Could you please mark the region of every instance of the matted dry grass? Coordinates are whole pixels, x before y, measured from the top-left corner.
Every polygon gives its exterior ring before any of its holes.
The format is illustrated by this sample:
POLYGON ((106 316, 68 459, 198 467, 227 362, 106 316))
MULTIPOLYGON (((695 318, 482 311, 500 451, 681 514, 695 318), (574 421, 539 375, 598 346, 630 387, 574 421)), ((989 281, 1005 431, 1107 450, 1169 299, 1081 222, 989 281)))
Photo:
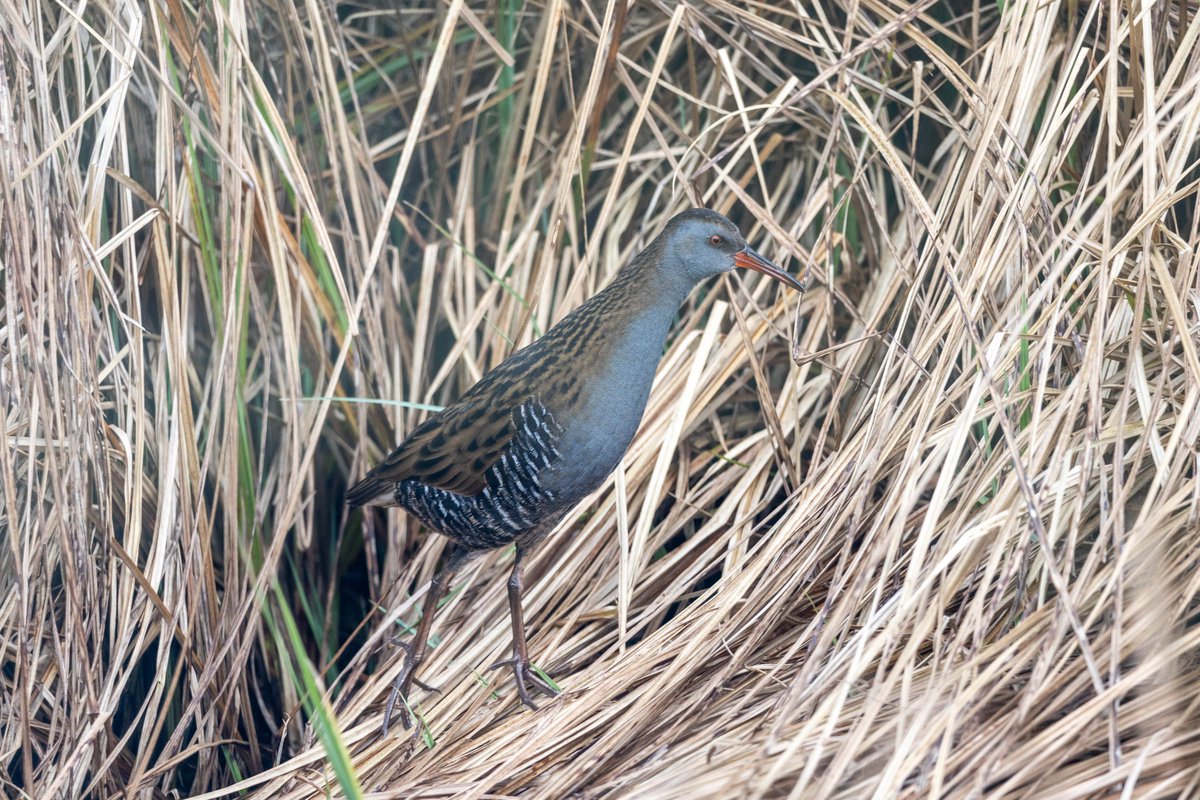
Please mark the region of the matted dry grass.
POLYGON ((1200 796, 1200 419, 1199 10, 1193 0, 1082 2, 639 3, 629 10, 556 0, 377 9, 334 3, 0 0, 0 486, 3 492, 0 618, 0 792, 12 796, 494 797, 1171 798, 1200 796), (379 737, 381 706, 401 659, 386 640, 413 619, 445 543, 397 512, 365 519, 343 508, 341 492, 421 418, 592 293, 675 212, 694 203, 730 212, 759 249, 810 280, 803 297, 746 275, 703 287, 680 314, 640 434, 618 472, 537 554, 525 603, 533 656, 566 690, 535 714, 519 707, 510 676, 485 670, 509 648, 503 584, 513 553, 497 552, 463 575, 435 626, 437 645, 422 674, 444 692, 416 697, 430 738, 379 737))

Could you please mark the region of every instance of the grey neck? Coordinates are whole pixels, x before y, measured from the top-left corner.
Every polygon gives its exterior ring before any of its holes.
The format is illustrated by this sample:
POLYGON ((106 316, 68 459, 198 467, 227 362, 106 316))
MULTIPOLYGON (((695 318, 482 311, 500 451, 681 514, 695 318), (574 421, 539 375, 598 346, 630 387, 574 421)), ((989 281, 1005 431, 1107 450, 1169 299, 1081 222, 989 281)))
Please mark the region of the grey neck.
POLYGON ((664 319, 668 327, 681 306, 696 286, 697 281, 686 269, 682 269, 670 252, 667 251, 647 265, 632 264, 626 268, 630 273, 628 281, 614 281, 614 290, 617 283, 626 283, 620 290, 627 295, 626 301, 641 309, 638 316, 649 315, 660 321, 664 319))

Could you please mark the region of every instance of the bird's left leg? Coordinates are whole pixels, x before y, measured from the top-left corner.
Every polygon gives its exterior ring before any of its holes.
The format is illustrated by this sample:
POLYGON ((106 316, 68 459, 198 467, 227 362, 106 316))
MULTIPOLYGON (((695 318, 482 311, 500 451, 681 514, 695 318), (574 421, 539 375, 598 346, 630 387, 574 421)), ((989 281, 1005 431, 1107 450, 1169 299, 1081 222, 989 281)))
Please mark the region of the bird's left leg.
POLYGON ((513 657, 493 664, 491 668, 495 669, 502 666, 511 666, 516 682, 519 696, 525 705, 536 711, 537 707, 530 697, 527 685, 531 685, 539 691, 548 696, 555 696, 559 691, 531 668, 527 653, 522 607, 523 575, 523 558, 526 549, 519 542, 516 546, 515 562, 508 583, 508 594, 512 627, 513 642, 512 647, 513 657))
MULTIPOLYGON (((417 631, 412 644, 404 646, 406 654, 404 665, 394 683, 386 705, 381 734, 386 737, 398 699, 404 698, 407 703, 407 696, 413 683, 421 684, 416 678, 416 671, 424 659, 433 619, 440 601, 457 571, 467 560, 467 551, 456 548, 445 565, 434 577, 425 598, 417 631)), ((405 728, 412 726, 408 708, 401 707, 401 720, 405 728)))

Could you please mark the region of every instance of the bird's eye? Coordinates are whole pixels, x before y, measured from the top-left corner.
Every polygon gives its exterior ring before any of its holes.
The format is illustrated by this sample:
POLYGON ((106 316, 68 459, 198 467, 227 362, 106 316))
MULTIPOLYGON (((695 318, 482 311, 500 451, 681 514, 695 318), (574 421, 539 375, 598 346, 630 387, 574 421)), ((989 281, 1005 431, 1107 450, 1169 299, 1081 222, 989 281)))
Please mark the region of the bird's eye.
POLYGON ((718 246, 722 245, 724 241, 722 237, 718 234, 714 234, 709 237, 709 242, 714 246, 718 246))

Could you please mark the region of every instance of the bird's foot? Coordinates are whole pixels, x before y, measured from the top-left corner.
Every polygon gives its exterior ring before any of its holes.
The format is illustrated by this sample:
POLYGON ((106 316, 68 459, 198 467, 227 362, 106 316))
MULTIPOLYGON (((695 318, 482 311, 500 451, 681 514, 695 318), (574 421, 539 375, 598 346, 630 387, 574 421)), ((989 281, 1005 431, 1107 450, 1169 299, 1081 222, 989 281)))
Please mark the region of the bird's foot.
MULTIPOLYGON (((398 637, 393 637, 389 642, 406 653, 406 663, 412 662, 413 658, 413 645, 398 637)), ((415 677, 415 673, 411 682, 423 690, 428 692, 441 694, 442 690, 438 687, 427 683, 415 677)), ((415 666, 420 664, 419 660, 414 666, 414 674, 415 672, 415 666)))
POLYGON ((515 654, 514 657, 497 662, 489 668, 494 669, 507 666, 512 668, 520 699, 530 709, 537 710, 538 706, 531 699, 528 688, 530 686, 549 697, 553 697, 559 694, 559 690, 537 672, 530 664, 527 658, 515 654))
MULTIPOLYGON (((411 644, 393 638, 392 643, 405 651, 404 666, 394 682, 386 705, 382 727, 382 735, 386 737, 393 715, 396 711, 397 701, 401 701, 399 709, 400 720, 405 729, 412 728, 412 716, 408 707, 408 698, 413 684, 427 691, 440 692, 436 687, 429 686, 415 677, 416 670, 423 659, 415 655, 411 644)), ((420 729, 414 730, 414 736, 419 735, 420 729)))

